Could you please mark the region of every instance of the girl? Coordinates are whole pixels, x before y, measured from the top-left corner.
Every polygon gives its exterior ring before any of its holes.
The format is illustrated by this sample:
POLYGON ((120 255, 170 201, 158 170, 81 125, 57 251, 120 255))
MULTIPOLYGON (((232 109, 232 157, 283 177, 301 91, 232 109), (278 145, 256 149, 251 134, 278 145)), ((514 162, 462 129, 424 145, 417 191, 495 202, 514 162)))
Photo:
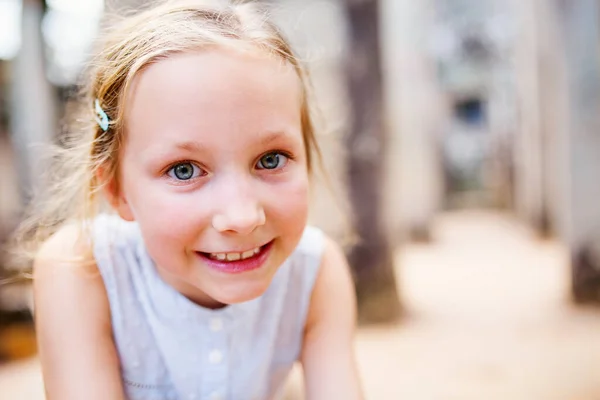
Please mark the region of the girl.
POLYGON ((46 201, 44 215, 32 223, 41 236, 50 226, 55 231, 41 246, 34 260, 34 292, 41 359, 48 400, 114 399, 274 399, 295 360, 302 361, 307 399, 359 399, 361 395, 352 351, 355 305, 350 275, 341 250, 318 230, 307 225, 309 178, 318 150, 309 113, 305 72, 276 27, 253 5, 202 1, 175 1, 161 4, 120 22, 104 35, 102 48, 91 67, 84 120, 92 123, 74 143, 71 136, 59 164, 65 172, 46 201), (111 213, 102 209, 99 196, 105 199, 111 213))

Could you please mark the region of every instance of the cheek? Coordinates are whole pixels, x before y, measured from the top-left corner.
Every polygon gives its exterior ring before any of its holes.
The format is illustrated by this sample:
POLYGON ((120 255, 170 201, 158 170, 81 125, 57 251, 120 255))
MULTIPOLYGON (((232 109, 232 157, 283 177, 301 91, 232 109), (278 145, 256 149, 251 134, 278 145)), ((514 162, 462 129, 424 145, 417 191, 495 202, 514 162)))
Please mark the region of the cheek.
POLYGON ((309 186, 307 174, 302 174, 295 179, 291 180, 278 188, 275 193, 271 195, 265 203, 265 211, 270 222, 279 225, 283 229, 291 234, 301 234, 306 224, 308 215, 309 195, 309 186))
POLYGON ((164 182, 150 181, 144 182, 141 178, 137 183, 129 187, 133 189, 129 196, 130 206, 136 220, 140 226, 147 234, 149 241, 161 243, 161 247, 166 247, 174 244, 185 245, 196 238, 200 229, 208 223, 210 217, 202 211, 207 209, 203 203, 203 197, 191 192, 187 193, 178 192, 166 187, 164 182))

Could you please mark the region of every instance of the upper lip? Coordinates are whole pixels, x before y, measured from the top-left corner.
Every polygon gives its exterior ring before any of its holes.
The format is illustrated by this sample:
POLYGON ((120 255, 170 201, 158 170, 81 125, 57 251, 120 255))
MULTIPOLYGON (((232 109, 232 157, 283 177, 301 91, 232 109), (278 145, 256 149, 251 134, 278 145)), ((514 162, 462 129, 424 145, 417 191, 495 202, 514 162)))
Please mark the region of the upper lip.
POLYGON ((251 251, 257 248, 261 248, 269 243, 273 240, 266 242, 262 243, 264 244, 253 246, 255 247, 247 247, 242 250, 231 249, 222 251, 198 251, 198 252, 206 254, 216 254, 237 253, 243 253, 249 251, 251 251))

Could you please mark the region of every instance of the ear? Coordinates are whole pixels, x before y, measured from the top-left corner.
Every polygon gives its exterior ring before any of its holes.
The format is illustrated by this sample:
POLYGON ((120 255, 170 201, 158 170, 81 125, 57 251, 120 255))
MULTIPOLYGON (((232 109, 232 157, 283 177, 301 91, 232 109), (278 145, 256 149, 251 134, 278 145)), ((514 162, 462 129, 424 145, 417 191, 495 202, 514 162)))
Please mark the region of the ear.
POLYGON ((130 221, 134 221, 135 219, 124 192, 120 188, 118 177, 113 174, 107 174, 107 168, 103 167, 98 168, 97 179, 102 185, 103 192, 107 200, 111 206, 123 220, 130 221))

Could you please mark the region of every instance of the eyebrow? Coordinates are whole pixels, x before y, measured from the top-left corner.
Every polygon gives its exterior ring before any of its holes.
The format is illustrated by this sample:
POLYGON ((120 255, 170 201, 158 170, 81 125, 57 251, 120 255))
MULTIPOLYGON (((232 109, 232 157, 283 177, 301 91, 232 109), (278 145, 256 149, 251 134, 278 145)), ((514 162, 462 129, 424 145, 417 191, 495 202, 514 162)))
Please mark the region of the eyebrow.
POLYGON ((183 141, 185 142, 181 142, 175 143, 175 147, 178 149, 184 150, 190 152, 199 152, 205 150, 205 146, 201 143, 197 141, 183 141))
POLYGON ((269 131, 262 139, 261 137, 260 144, 263 145, 267 145, 282 139, 289 139, 293 138, 293 135, 291 135, 287 132, 283 131, 269 131))
MULTIPOLYGON (((270 131, 261 138, 259 144, 265 146, 282 139, 291 139, 293 136, 288 133, 284 131, 270 131)), ((174 144, 175 148, 190 152, 198 152, 205 151, 206 147, 201 142, 195 141, 182 141, 174 144)))

